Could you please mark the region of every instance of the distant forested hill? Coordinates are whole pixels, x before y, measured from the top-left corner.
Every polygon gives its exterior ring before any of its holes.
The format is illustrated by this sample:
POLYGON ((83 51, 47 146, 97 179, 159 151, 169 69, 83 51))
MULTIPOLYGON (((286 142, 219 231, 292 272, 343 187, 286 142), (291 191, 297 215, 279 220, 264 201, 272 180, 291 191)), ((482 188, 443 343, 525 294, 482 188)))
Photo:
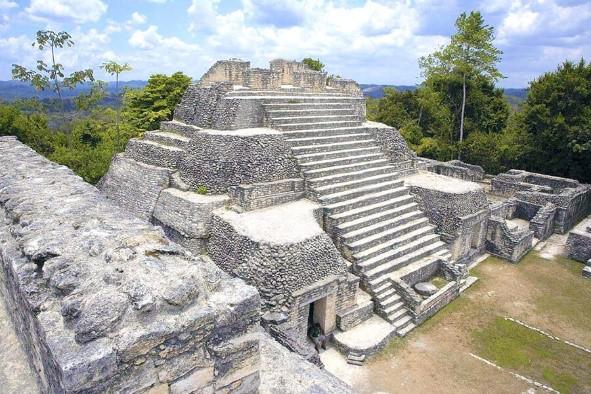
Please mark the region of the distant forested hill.
MULTIPOLYGON (((389 87, 394 88, 399 91, 405 91, 412 90, 416 89, 416 86, 410 85, 388 85, 366 84, 359 84, 362 90, 365 97, 380 98, 384 96, 384 88, 389 87)), ((527 96, 527 88, 505 88, 504 92, 510 104, 514 106, 519 104, 524 101, 527 96)))
MULTIPOLYGON (((20 81, 0 81, 0 99, 7 101, 11 101, 16 99, 36 97, 40 99, 48 99, 55 98, 53 91, 37 91, 28 84, 20 81)), ((77 96, 82 93, 87 93, 90 89, 91 84, 84 84, 72 90, 64 89, 63 94, 64 98, 69 98, 77 96)), ((131 81, 123 81, 119 82, 119 88, 123 90, 123 87, 134 88, 142 88, 146 85, 146 81, 135 80, 131 81)), ((115 82, 109 82, 107 87, 110 94, 115 94, 115 82)))

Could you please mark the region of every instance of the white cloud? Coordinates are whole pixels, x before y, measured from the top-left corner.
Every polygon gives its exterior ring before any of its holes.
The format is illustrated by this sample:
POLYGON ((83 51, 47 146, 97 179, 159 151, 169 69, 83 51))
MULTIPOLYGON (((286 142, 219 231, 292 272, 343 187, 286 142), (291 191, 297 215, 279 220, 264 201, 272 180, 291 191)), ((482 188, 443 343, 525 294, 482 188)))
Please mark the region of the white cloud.
POLYGON ((130 23, 135 24, 142 24, 146 23, 147 19, 148 18, 144 15, 136 11, 137 12, 133 12, 131 16, 130 23))
POLYGON ((159 49, 159 48, 168 51, 181 51, 190 52, 198 49, 197 45, 186 43, 177 37, 165 37, 158 33, 158 26, 152 25, 145 30, 136 30, 131 36, 128 41, 131 46, 137 48, 146 50, 159 49))
POLYGON ((31 0, 29 6, 25 8, 25 12, 31 19, 39 21, 70 21, 79 24, 98 21, 107 10, 107 6, 102 0, 31 0))
POLYGON ((8 0, 0 0, 0 9, 9 9, 18 7, 18 5, 16 2, 8 0))

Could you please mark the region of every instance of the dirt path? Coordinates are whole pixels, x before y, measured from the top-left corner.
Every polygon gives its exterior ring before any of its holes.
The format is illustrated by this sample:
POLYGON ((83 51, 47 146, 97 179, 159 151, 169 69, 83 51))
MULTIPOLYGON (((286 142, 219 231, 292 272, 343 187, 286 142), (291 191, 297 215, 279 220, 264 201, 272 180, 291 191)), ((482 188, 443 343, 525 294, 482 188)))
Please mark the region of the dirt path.
MULTIPOLYGON (((346 381, 361 393, 385 392, 390 393, 519 393, 531 391, 534 387, 504 371, 496 369, 470 356, 471 352, 477 354, 479 350, 474 341, 474 333, 485 327, 489 327, 496 318, 510 316, 563 338, 591 348, 591 281, 580 278, 580 267, 574 262, 555 255, 551 260, 541 258, 537 251, 530 254, 516 266, 490 257, 472 271, 480 280, 446 308, 402 340, 395 340, 381 353, 370 359, 361 367, 349 366, 336 351, 330 351, 322 357, 329 371, 346 381)), ((582 379, 591 379, 591 371, 581 371, 582 379)), ((548 247, 556 248, 556 243, 550 243, 548 247)))

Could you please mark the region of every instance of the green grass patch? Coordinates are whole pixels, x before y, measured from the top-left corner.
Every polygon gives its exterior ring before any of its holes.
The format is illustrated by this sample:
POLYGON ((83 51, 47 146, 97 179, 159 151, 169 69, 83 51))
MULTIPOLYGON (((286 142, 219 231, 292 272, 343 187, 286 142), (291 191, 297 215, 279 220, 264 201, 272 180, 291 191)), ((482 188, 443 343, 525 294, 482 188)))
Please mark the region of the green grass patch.
POLYGON ((439 289, 443 288, 443 287, 449 283, 450 282, 443 277, 438 275, 431 278, 430 282, 439 289))
POLYGON ((541 381, 562 392, 575 393, 591 392, 591 355, 561 342, 554 340, 511 321, 498 317, 484 327, 473 331, 473 342, 478 355, 494 362, 500 366, 536 380, 541 381))

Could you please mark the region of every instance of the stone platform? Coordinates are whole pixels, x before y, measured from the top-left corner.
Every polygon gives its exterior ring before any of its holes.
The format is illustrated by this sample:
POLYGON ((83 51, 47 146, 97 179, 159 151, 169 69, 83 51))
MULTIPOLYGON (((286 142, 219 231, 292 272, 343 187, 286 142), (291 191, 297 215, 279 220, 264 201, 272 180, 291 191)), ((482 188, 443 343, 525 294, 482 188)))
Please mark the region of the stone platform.
POLYGON ((396 336, 396 327, 385 320, 378 316, 375 316, 349 330, 344 332, 338 332, 334 334, 333 341, 335 345, 342 353, 347 354, 352 352, 368 356, 374 354, 383 349, 390 340, 396 336))

